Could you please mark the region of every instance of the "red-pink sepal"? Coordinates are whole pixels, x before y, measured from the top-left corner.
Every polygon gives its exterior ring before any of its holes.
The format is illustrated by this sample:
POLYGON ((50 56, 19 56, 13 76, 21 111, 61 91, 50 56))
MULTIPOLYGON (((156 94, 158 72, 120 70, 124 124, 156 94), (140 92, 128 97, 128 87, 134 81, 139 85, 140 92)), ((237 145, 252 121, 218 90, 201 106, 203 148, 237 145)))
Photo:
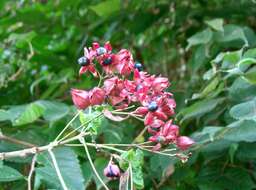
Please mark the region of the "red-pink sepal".
POLYGON ((136 114, 145 116, 143 115, 146 115, 148 112, 148 108, 146 107, 141 107, 137 108, 134 112, 136 114))
POLYGON ((112 47, 109 41, 105 43, 104 46, 104 48, 108 51, 106 52, 111 52, 112 51, 112 47))
POLYGON ((186 136, 181 136, 177 138, 177 142, 176 143, 178 147, 182 150, 186 150, 196 142, 190 138, 186 136))
POLYGON ((89 97, 90 99, 91 105, 99 105, 103 103, 105 99, 105 91, 102 89, 98 87, 96 87, 92 89, 89 93, 89 97))
POLYGON ((90 107, 90 103, 89 94, 87 91, 76 89, 71 89, 71 94, 74 105, 79 109, 86 109, 89 105, 90 107))

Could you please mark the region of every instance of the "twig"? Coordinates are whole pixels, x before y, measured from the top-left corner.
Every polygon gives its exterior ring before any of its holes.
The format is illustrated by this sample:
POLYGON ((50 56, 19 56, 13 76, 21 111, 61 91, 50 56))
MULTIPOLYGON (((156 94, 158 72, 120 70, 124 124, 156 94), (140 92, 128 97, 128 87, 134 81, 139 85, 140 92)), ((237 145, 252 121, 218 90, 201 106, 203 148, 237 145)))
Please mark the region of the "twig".
POLYGON ((133 175, 132 166, 133 165, 129 164, 130 178, 130 184, 131 182, 130 187, 131 185, 130 190, 133 190, 133 175))
POLYGON ((93 118, 89 120, 85 123, 81 125, 77 128, 69 133, 60 140, 61 141, 62 141, 71 135, 77 130, 80 129, 88 124, 95 119, 103 115, 103 113, 101 113, 99 114, 93 118))
MULTIPOLYGON (((115 151, 121 153, 126 152, 120 149, 115 148, 110 146, 107 146, 103 144, 88 143, 86 143, 87 146, 96 147, 106 149, 115 151)), ((65 144, 65 146, 76 146, 74 147, 85 146, 82 144, 65 144)))
POLYGON ((58 135, 55 139, 55 141, 57 141, 65 131, 77 117, 77 115, 78 117, 81 112, 80 109, 78 112, 68 123, 58 135))
POLYGON ((133 141, 132 144, 134 144, 139 137, 143 136, 146 131, 148 128, 149 127, 144 127, 144 128, 139 134, 133 141))
MULTIPOLYGON (((0 153, 0 160, 3 160, 8 158, 19 157, 25 157, 29 155, 34 154, 48 150, 51 146, 52 148, 54 147, 66 144, 67 143, 77 140, 81 137, 81 135, 81 134, 78 135, 72 138, 65 140, 67 141, 57 142, 51 143, 47 145, 39 147, 34 147, 21 150, 8 152, 4 152, 0 153)), ((84 136, 89 135, 89 133, 83 133, 82 135, 84 136)))
POLYGON ((4 140, 17 144, 29 147, 35 147, 36 145, 30 143, 15 139, 11 137, 6 136, 1 133, 0 134, 0 140, 4 140))
POLYGON ((31 185, 32 178, 35 167, 36 160, 37 158, 37 154, 35 154, 32 159, 32 161, 30 171, 28 177, 28 190, 32 190, 32 186, 31 185))
POLYGON ((80 137, 82 138, 79 139, 80 141, 84 146, 87 157, 92 168, 96 176, 106 190, 110 190, 109 189, 99 175, 92 161, 88 148, 84 139, 85 138, 80 137))
POLYGON ((11 81, 15 81, 20 74, 22 73, 23 69, 23 67, 21 67, 16 71, 18 72, 16 72, 11 76, 8 78, 8 82, 11 81))
POLYGON ((49 148, 48 151, 52 159, 53 164, 55 168, 57 175, 62 186, 63 190, 68 190, 68 189, 62 176, 57 163, 55 156, 52 151, 51 149, 53 148, 49 148))

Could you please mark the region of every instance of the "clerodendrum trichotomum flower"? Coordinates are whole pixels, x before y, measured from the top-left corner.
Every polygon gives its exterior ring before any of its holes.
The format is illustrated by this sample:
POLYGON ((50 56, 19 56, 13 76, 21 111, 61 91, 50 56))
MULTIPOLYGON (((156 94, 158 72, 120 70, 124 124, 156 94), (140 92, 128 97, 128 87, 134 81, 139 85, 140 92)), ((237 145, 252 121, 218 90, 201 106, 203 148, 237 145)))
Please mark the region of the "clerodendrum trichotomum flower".
MULTIPOLYGON (((102 104, 111 109, 102 111, 106 117, 115 121, 122 121, 128 117, 132 116, 143 121, 149 136, 149 141, 155 144, 153 150, 157 151, 171 144, 175 146, 180 151, 185 151, 194 144, 194 141, 188 137, 180 135, 178 126, 174 124, 172 118, 175 113, 176 103, 172 94, 166 90, 171 86, 168 78, 161 76, 152 75, 144 71, 143 70, 143 66, 140 62, 134 61, 133 57, 130 51, 126 49, 122 49, 116 53, 112 52, 112 47, 109 42, 105 43, 102 47, 99 43, 95 42, 88 48, 84 48, 84 56, 78 59, 78 62, 81 67, 79 73, 82 74, 89 70, 95 77, 99 77, 99 82, 98 86, 88 91, 75 89, 71 90, 72 99, 76 107, 83 110, 90 106, 100 105, 102 104), (127 117, 120 117, 123 115, 115 115, 119 113, 122 114, 126 114, 127 117), (130 110, 125 112, 124 110, 130 110)), ((111 163, 105 168, 104 173, 107 177, 114 178, 120 176, 120 171, 117 165, 111 163)))

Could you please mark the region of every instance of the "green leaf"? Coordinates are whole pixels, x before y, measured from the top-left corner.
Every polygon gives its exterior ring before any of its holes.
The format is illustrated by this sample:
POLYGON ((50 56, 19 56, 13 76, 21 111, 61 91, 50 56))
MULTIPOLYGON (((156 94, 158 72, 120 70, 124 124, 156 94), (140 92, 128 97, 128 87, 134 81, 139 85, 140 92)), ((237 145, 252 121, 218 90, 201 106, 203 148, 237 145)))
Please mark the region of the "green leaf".
POLYGON ((242 120, 240 121, 239 121, 232 123, 229 125, 222 131, 224 140, 225 139, 228 140, 235 142, 241 142, 239 141, 248 142, 255 142, 256 140, 256 122, 251 120, 242 120))
POLYGON ((200 101, 197 102, 188 107, 184 108, 186 109, 181 110, 177 116, 178 117, 183 116, 182 119, 182 121, 193 118, 202 116, 203 115, 213 110, 216 106, 224 101, 224 98, 220 98, 216 99, 207 99, 200 101))
POLYGON ((16 170, 10 167, 4 165, 0 167, 0 182, 6 182, 19 180, 24 178, 22 174, 21 174, 16 170))
MULTIPOLYGON (((103 171, 106 166, 107 166, 108 162, 108 160, 104 158, 97 158, 94 162, 95 167, 99 174, 101 178, 102 180, 103 178, 104 183, 106 183, 110 180, 104 175, 103 171)), ((96 176, 92 170, 91 169, 91 173, 93 174, 93 177, 97 187, 97 190, 100 190, 102 188, 102 184, 101 183, 96 176)))
POLYGON ((8 40, 13 41, 17 42, 16 43, 16 46, 19 48, 23 48, 23 46, 27 45, 27 43, 31 42, 33 38, 37 35, 34 31, 30 31, 32 32, 17 34, 19 33, 14 33, 10 35, 8 40))
POLYGON ((217 77, 215 77, 202 91, 201 93, 193 95, 192 99, 198 98, 202 98, 205 97, 210 93, 215 90, 219 83, 219 78, 217 77))
POLYGON ((223 27, 223 23, 224 23, 223 19, 217 18, 218 19, 208 20, 210 21, 205 21, 205 23, 213 29, 219 31, 224 31, 223 27))
POLYGON ((252 99, 254 100, 249 101, 233 106, 230 111, 230 114, 233 118, 238 119, 244 119, 251 120, 249 119, 256 120, 256 98, 252 99))
MULTIPOLYGON (((85 189, 84 180, 77 156, 73 151, 71 148, 65 147, 60 147, 62 148, 57 148, 53 149, 53 152, 56 158, 62 176, 69 190, 83 190, 85 189)), ((41 153, 38 157, 37 162, 41 165, 43 165, 43 167, 37 167, 36 170, 36 180, 38 181, 42 181, 46 184, 48 188, 52 188, 61 189, 61 185, 57 176, 56 171, 52 163, 52 160, 49 154, 50 153, 44 152, 46 153, 41 153)))
POLYGON ((243 78, 244 78, 249 82, 252 84, 256 84, 256 67, 253 67, 253 68, 246 72, 243 76, 243 78))
POLYGON ((6 110, 2 110, 1 108, 0 113, 0 121, 11 120, 12 118, 12 117, 6 110))
POLYGON ((242 161, 246 161, 255 160, 256 158, 256 143, 239 143, 239 147, 237 151, 237 154, 236 155, 238 159, 242 161))
POLYGON ((85 182, 84 181, 85 187, 86 189, 87 187, 90 183, 92 179, 93 175, 93 170, 92 172, 91 166, 89 162, 86 162, 82 164, 81 167, 85 182))
POLYGON ((88 112, 81 112, 79 116, 80 121, 82 125, 86 126, 87 124, 87 127, 92 134, 97 135, 103 121, 103 118, 99 117, 95 119, 93 119, 102 113, 98 111, 90 111, 88 112), (86 123, 91 120, 92 120, 90 123, 86 123))
MULTIPOLYGON (((227 43, 227 42, 238 41, 242 41, 244 44, 244 46, 248 46, 248 41, 245 35, 243 28, 239 26, 230 24, 224 26, 224 33, 222 32, 217 33, 217 35, 215 37, 218 42, 227 43)), ((240 46, 243 44, 239 45, 240 46)))
POLYGON ((45 109, 43 114, 43 118, 48 121, 54 121, 62 118, 68 114, 69 112, 69 108, 66 104, 59 102, 55 101, 51 101, 41 100, 36 102, 43 107, 45 109))
POLYGON ((210 42, 212 38, 213 34, 213 32, 209 29, 207 29, 201 32, 197 33, 189 38, 188 38, 187 42, 188 40, 188 44, 186 48, 187 49, 188 49, 193 46, 201 44, 206 44, 210 42))
POLYGON ((234 163, 234 158, 235 154, 237 151, 239 144, 237 143, 232 143, 229 149, 229 154, 231 163, 234 163))
POLYGON ((44 108, 38 104, 36 103, 30 103, 24 107, 24 111, 14 120, 13 124, 14 126, 23 125, 34 122, 36 120, 44 113, 44 108))
POLYGON ((255 186, 249 174, 245 170, 237 168, 233 168, 226 170, 224 174, 221 170, 221 166, 215 165, 217 166, 208 166, 202 167, 202 168, 197 178, 197 183, 200 189, 201 190, 221 190, 225 189, 230 190, 242 190, 240 189, 246 190, 250 190, 254 188, 255 186))
POLYGON ((222 69, 232 69, 236 67, 237 65, 237 64, 241 58, 242 54, 242 51, 241 50, 237 50, 239 51, 225 52, 222 60, 221 70, 222 69))
POLYGON ((253 85, 251 84, 247 81, 241 77, 240 77, 236 79, 230 87, 229 90, 229 96, 234 100, 238 101, 238 102, 250 100, 254 98, 256 93, 256 85, 253 85))
POLYGON ((107 17, 120 10, 120 0, 108 0, 101 2, 93 6, 90 6, 91 9, 98 15, 102 17, 107 17))
POLYGON ((135 185, 137 189, 143 189, 144 187, 144 182, 143 178, 142 167, 144 160, 144 155, 142 151, 138 149, 137 149, 135 153, 133 149, 127 151, 121 155, 122 160, 119 163, 120 167, 124 170, 127 170, 129 167, 129 163, 131 164, 132 168, 133 178, 133 182, 135 185))

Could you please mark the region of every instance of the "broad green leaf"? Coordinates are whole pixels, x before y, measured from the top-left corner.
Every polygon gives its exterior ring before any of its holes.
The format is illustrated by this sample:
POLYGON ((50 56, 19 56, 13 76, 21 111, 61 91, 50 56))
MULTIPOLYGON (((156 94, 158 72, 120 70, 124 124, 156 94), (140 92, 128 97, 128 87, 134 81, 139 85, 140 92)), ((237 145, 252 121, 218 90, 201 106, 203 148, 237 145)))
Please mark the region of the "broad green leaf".
POLYGON ((100 128, 103 121, 102 117, 96 117, 102 113, 98 111, 90 111, 88 112, 81 112, 79 116, 79 117, 81 124, 88 128, 91 133, 96 135, 98 132, 100 128), (90 122, 88 124, 88 121, 92 121, 90 122), (95 118, 97 119, 94 119, 95 118))
MULTIPOLYGON (((75 154, 71 148, 65 147, 60 147, 62 148, 57 148, 53 149, 53 152, 56 158, 62 176, 69 190, 83 190, 85 189, 84 180, 77 155, 75 154)), ((44 165, 41 168, 40 166, 36 168, 36 180, 38 181, 42 181, 46 184, 48 188, 62 189, 54 167, 52 163, 52 160, 49 154, 50 153, 44 152, 46 153, 41 153, 38 157, 37 161, 40 165, 44 165)))
MULTIPOLYGON (((243 28, 239 26, 230 24, 224 26, 224 33, 219 31, 215 37, 215 38, 218 42, 225 43, 235 41, 242 41, 242 43, 246 46, 248 46, 248 41, 245 35, 243 28)), ((243 44, 238 45, 240 46, 243 44)))
POLYGON ((253 68, 246 72, 243 76, 244 80, 245 79, 252 84, 256 84, 256 67, 253 67, 253 68))
POLYGON ((238 67, 241 71, 245 71, 249 66, 256 63, 256 59, 252 58, 245 58, 239 61, 237 67, 238 65, 238 67))
POLYGON ((242 120, 240 121, 239 121, 232 123, 229 125, 224 129, 223 130, 223 138, 234 142, 238 142, 242 141, 245 142, 255 142, 256 140, 256 121, 248 120, 242 120))
POLYGON ((230 190, 242 190, 240 189, 246 190, 250 190, 254 188, 255 186, 250 176, 246 171, 246 170, 235 168, 231 168, 225 171, 225 172, 221 171, 221 166, 216 165, 215 167, 213 166, 208 166, 202 167, 202 168, 197 178, 197 183, 200 189, 201 190, 221 190, 225 189, 230 190))
POLYGON ((196 117, 199 117, 206 113, 207 113, 213 110, 216 106, 224 101, 224 98, 219 98, 217 99, 207 99, 200 101, 197 102, 188 107, 184 108, 186 109, 181 110, 177 116, 182 116, 182 121, 196 117))
POLYGON ((124 170, 127 170, 129 167, 129 163, 131 164, 132 168, 133 178, 133 182, 137 189, 143 189, 144 187, 144 182, 143 178, 142 167, 144 160, 144 156, 142 151, 138 149, 137 148, 136 152, 132 149, 129 150, 121 155, 122 160, 119 163, 120 167, 124 170))
POLYGON ((232 143, 230 146, 229 151, 229 155, 231 163, 234 163, 234 160, 235 154, 237 151, 239 144, 237 143, 232 143))
POLYGON ((253 49, 249 49, 244 53, 243 58, 251 58, 255 59, 256 57, 256 48, 251 48, 253 49))
POLYGON ((32 32, 17 34, 19 33, 14 33, 9 36, 9 40, 11 41, 15 41, 16 42, 16 46, 20 48, 21 48, 25 45, 27 45, 27 43, 31 42, 33 38, 37 35, 34 31, 30 31, 32 32))
POLYGON ((220 31, 224 31, 223 27, 223 23, 224 23, 223 19, 218 18, 216 19, 205 21, 206 24, 215 30, 220 31))
POLYGON ((0 110, 0 121, 11 120, 12 118, 12 116, 5 110, 0 110))
POLYGON ((96 14, 102 17, 107 17, 120 10, 121 3, 120 0, 107 0, 102 2, 101 2, 95 5, 89 7, 96 13, 96 14))
POLYGON ((252 99, 254 100, 249 101, 233 106, 230 111, 230 114, 233 118, 238 119, 244 119, 251 120, 249 119, 256 120, 256 98, 252 99))
MULTIPOLYGON (((94 162, 95 167, 97 170, 101 178, 102 180, 103 178, 104 183, 107 183, 109 180, 106 176, 105 177, 103 171, 104 169, 107 165, 109 160, 108 160, 104 158, 97 158, 94 162)), ((95 184, 96 182, 97 190, 98 190, 102 189, 102 185, 101 183, 96 176, 92 170, 91 169, 91 173, 93 176, 95 184)))
POLYGON ((219 83, 219 81, 218 77, 215 77, 202 91, 201 93, 197 94, 196 98, 201 98, 205 97, 210 93, 215 90, 219 83))
POLYGON ((201 44, 206 44, 210 42, 212 38, 213 34, 213 32, 209 29, 205 29, 207 30, 203 30, 202 32, 197 33, 189 38, 188 38, 187 42, 188 40, 188 44, 186 48, 187 49, 188 49, 193 46, 201 44))
POLYGON ((21 174, 16 170, 10 167, 3 165, 4 166, 0 166, 0 182, 5 182, 14 181, 22 179, 24 179, 23 175, 21 174))
POLYGON ((34 122, 36 120, 44 113, 44 108, 40 105, 36 103, 31 103, 27 105, 26 106, 23 112, 14 120, 13 125, 15 126, 22 125, 34 122))
POLYGON ((237 50, 239 51, 226 52, 223 57, 222 62, 221 68, 224 69, 234 69, 232 68, 236 67, 237 64, 241 58, 242 54, 242 51, 241 50, 237 50))
POLYGON ((85 187, 86 189, 87 187, 90 183, 92 179, 93 175, 93 170, 92 172, 91 166, 89 162, 84 162, 81 166, 82 172, 84 177, 85 183, 84 181, 85 187))
POLYGON ((238 77, 229 88, 229 96, 234 100, 238 101, 238 102, 251 100, 252 99, 255 97, 256 91, 256 85, 253 85, 251 84, 247 81, 241 77, 238 77))
POLYGON ((36 102, 42 106, 45 110, 43 114, 43 117, 45 120, 52 121, 60 119, 68 114, 69 110, 69 108, 66 104, 59 102, 55 101, 51 101, 41 100, 36 102))
POLYGON ((242 142, 244 143, 239 143, 239 147, 237 151, 236 157, 240 160, 242 161, 246 161, 255 160, 256 158, 256 143, 246 143, 242 142))
MULTIPOLYGON (((85 187, 86 187, 93 181, 95 182, 97 189, 98 190, 102 189, 102 187, 103 187, 101 183, 96 176, 89 162, 84 162, 81 167, 82 171, 85 181, 85 187)), ((106 167, 109 161, 110 160, 108 160, 104 158, 96 158, 94 162, 94 165, 104 183, 107 183, 109 180, 103 173, 104 168, 106 167)))

